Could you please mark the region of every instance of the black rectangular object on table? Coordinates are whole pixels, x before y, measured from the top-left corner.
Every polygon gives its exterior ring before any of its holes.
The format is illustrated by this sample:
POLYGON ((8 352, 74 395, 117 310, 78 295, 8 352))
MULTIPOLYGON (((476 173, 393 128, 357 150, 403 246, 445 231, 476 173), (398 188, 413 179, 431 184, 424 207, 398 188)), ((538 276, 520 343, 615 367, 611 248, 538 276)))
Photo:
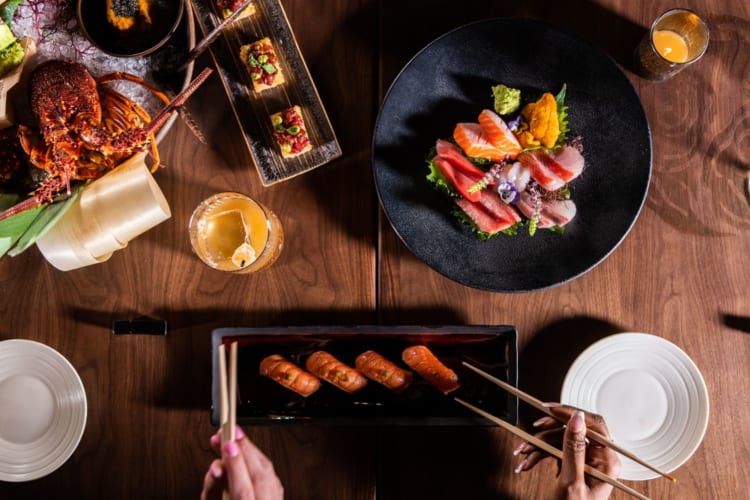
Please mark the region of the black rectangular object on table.
POLYGON ((512 326, 374 326, 255 327, 251 328, 220 328, 212 331, 212 424, 219 425, 217 348, 222 342, 228 348, 233 341, 238 341, 237 406, 237 423, 245 425, 287 425, 291 424, 338 425, 495 425, 453 401, 453 397, 459 397, 515 425, 518 415, 518 399, 461 365, 465 361, 517 387, 517 330, 512 326), (347 365, 354 367, 356 356, 368 350, 375 351, 404 369, 410 369, 401 359, 403 349, 416 345, 426 345, 439 360, 457 373, 461 387, 447 396, 415 373, 411 385, 400 395, 370 379, 365 388, 352 395, 322 380, 320 389, 306 398, 259 374, 260 361, 271 354, 280 354, 303 369, 308 356, 318 350, 325 350, 347 365))

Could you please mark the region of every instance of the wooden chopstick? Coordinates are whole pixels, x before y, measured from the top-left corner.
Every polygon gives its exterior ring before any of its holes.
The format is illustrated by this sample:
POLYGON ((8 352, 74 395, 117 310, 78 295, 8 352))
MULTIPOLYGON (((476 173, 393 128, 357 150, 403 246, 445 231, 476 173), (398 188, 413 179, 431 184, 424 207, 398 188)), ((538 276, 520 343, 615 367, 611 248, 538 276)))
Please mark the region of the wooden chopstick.
MULTIPOLYGON (((237 341, 231 343, 230 348, 230 357, 229 374, 227 378, 226 357, 226 349, 224 345, 220 343, 218 351, 220 406, 220 431, 222 448, 225 442, 235 440, 236 416, 237 374, 237 341)), ((226 489, 223 493, 223 499, 229 499, 229 493, 226 489)))
POLYGON ((252 4, 254 0, 247 0, 238 7, 231 15, 224 19, 194 47, 186 57, 186 58, 175 71, 175 73, 180 72, 186 68, 189 64, 197 59, 218 37, 226 28, 230 25, 252 4))
POLYGON ((229 433, 229 440, 235 440, 236 418, 237 409, 236 408, 237 382, 237 342, 233 341, 230 346, 229 392, 229 413, 228 417, 229 433))
MULTIPOLYGON (((505 421, 489 413, 458 398, 454 398, 454 400, 496 424, 500 426, 558 459, 562 459, 562 452, 540 439, 505 421)), ((585 472, 595 478, 605 482, 641 500, 650 500, 648 497, 628 486, 592 467, 585 465, 585 472)))
POLYGON ((228 396, 226 362, 226 350, 224 345, 220 343, 218 351, 219 401, 220 399, 219 412, 220 435, 222 445, 228 440, 228 436, 227 432, 228 424, 229 405, 228 396))
MULTIPOLYGON (((507 383, 464 361, 463 365, 490 381, 523 400, 535 408, 541 411, 551 417, 565 424, 562 420, 552 413, 549 408, 545 406, 543 402, 536 398, 507 383)), ((675 477, 647 462, 628 450, 620 446, 609 439, 605 436, 591 429, 587 429, 587 436, 593 441, 597 443, 608 447, 649 469, 674 482, 678 481, 675 477)))

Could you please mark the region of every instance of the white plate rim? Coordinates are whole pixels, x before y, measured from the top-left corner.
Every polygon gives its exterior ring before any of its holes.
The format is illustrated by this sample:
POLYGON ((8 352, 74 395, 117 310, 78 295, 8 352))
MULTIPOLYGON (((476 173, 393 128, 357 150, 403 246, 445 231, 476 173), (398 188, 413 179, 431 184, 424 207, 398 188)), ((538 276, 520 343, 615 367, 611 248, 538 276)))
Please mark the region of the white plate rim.
MULTIPOLYGON (((84 433, 88 415, 87 399, 85 389, 78 373, 68 359, 51 347, 40 342, 24 339, 10 339, 0 341, 0 354, 21 355, 36 360, 40 363, 47 363, 51 361, 56 364, 55 368, 61 370, 68 379, 62 383, 68 386, 63 388, 67 393, 55 397, 65 399, 66 405, 57 411, 68 411, 70 418, 67 427, 57 431, 59 439, 53 451, 55 455, 51 461, 44 461, 45 457, 36 457, 41 464, 35 468, 33 463, 19 465, 17 471, 3 470, 4 464, 0 461, 0 481, 13 482, 29 481, 43 477, 55 471, 67 461, 77 448, 84 433)), ((17 369, 11 374, 33 374, 33 366, 28 362, 21 370, 17 369)), ((40 438, 29 444, 31 448, 43 438, 56 431, 60 426, 51 425, 49 430, 40 438)), ((2 450, 4 440, 0 440, 0 456, 8 457, 8 450, 2 450)), ((19 451, 16 445, 14 451, 19 451)), ((59 423, 60 417, 56 418, 59 423)))
MULTIPOLYGON (((593 357, 609 348, 626 346, 632 350, 657 345, 681 363, 681 368, 686 368, 700 400, 696 402, 696 414, 685 418, 685 425, 680 431, 684 434, 691 426, 694 432, 690 438, 690 443, 673 463, 663 467, 667 472, 671 472, 682 466, 696 451, 704 439, 710 416, 710 401, 707 387, 701 372, 693 360, 677 345, 659 336, 641 332, 623 332, 606 337, 592 344, 577 356, 564 378, 560 400, 565 404, 577 404, 576 393, 581 393, 581 387, 576 380, 582 371, 587 371, 586 366, 596 361, 593 357)), ((623 468, 619 478, 629 480, 646 480, 660 477, 657 473, 628 460, 623 460, 623 468)), ((641 457, 658 466, 655 459, 639 453, 641 457)), ((589 401, 592 405, 587 409, 598 413, 596 405, 589 401)), ((617 355, 617 351, 604 353, 606 355, 617 355)))

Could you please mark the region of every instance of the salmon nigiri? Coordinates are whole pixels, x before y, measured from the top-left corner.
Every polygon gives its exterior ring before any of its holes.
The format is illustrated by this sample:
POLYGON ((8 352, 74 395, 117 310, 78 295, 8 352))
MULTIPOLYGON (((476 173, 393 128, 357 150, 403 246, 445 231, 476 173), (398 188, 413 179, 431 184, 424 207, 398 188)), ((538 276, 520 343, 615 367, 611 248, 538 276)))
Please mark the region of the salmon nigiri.
POLYGON ((492 161, 501 161, 505 158, 506 154, 489 142, 481 126, 475 123, 458 123, 454 130, 453 137, 455 141, 465 153, 469 157, 488 159, 492 161))
POLYGON ((520 144, 513 133, 501 117, 496 113, 488 109, 484 109, 480 114, 478 120, 488 142, 511 158, 515 158, 522 149, 520 144))

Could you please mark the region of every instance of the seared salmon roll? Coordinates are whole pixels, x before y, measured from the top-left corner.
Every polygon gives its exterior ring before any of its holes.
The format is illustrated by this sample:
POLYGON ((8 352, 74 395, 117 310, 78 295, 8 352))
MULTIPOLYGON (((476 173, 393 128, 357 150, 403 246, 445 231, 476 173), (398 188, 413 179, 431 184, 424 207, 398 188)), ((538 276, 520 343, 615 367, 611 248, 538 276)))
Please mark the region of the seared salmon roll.
POLYGON ((411 372, 401 368, 378 353, 371 350, 363 353, 358 356, 355 361, 355 365, 356 369, 370 379, 375 381, 383 385, 397 393, 401 393, 410 385, 413 376, 411 372))
POLYGON ((270 378, 285 387, 305 397, 307 397, 319 389, 320 385, 319 379, 278 354, 274 354, 267 357, 262 360, 260 366, 260 374, 270 378))
POLYGON ((308 357, 306 364, 306 369, 324 380, 349 393, 353 393, 365 387, 367 383, 366 378, 355 369, 343 363, 330 354, 324 351, 317 351, 308 357))
POLYGON ((425 345, 419 345, 406 348, 402 354, 402 358, 405 363, 430 383, 434 385, 445 394, 452 392, 460 387, 456 373, 441 362, 437 358, 425 345))

